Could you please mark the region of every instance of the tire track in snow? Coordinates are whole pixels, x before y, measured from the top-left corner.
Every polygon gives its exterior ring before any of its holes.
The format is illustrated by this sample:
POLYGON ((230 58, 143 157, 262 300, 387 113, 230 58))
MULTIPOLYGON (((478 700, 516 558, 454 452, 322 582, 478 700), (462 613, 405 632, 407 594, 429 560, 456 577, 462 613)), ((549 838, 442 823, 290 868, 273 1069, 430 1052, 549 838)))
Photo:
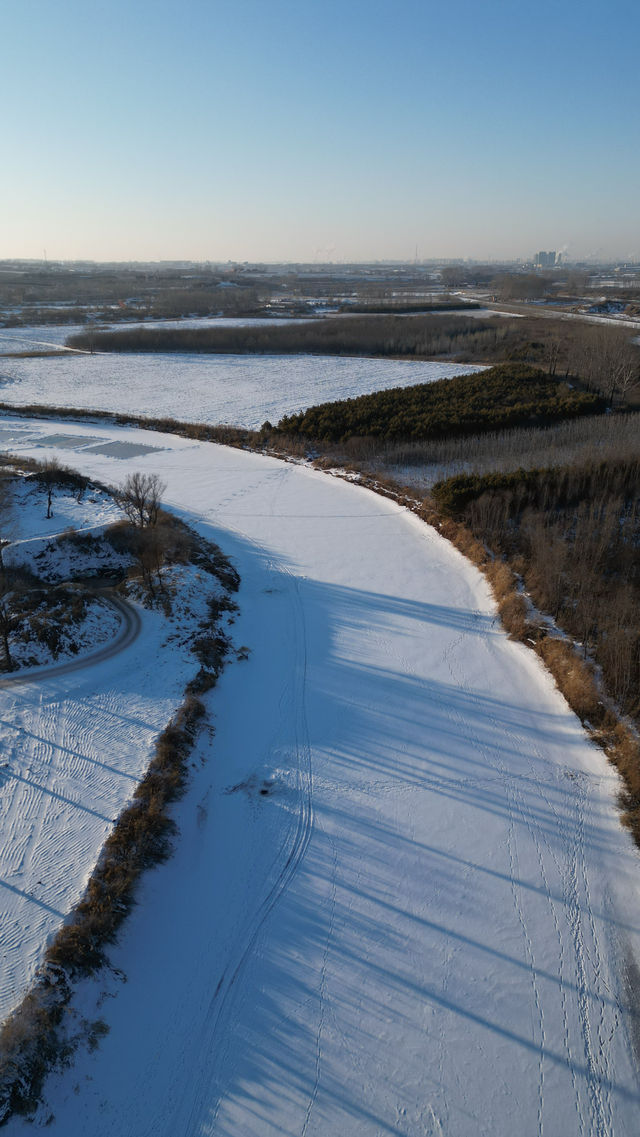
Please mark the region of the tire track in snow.
MULTIPOLYGON (((606 1024, 607 1000, 598 988, 604 986, 611 995, 602 975, 602 962, 597 931, 593 914, 585 852, 585 806, 588 796, 589 783, 586 776, 577 771, 569 771, 569 780, 578 787, 571 799, 575 804, 574 821, 571 827, 565 815, 559 814, 546 792, 546 787, 531 763, 528 775, 555 818, 564 842, 567 864, 561 867, 552 847, 512 778, 512 789, 520 803, 519 808, 537 852, 541 875, 559 944, 560 979, 564 968, 564 942, 544 865, 540 840, 551 856, 562 880, 567 919, 573 943, 576 964, 574 985, 578 995, 578 1009, 587 1075, 587 1085, 593 1123, 597 1137, 609 1133, 612 1112, 610 1087, 611 1083, 610 1044, 620 1022, 620 1010, 617 1000, 610 998, 613 1020, 609 1029, 606 1024), (586 973, 584 966, 586 960, 591 961, 593 974, 586 999, 582 997, 586 973), (592 1007, 597 1003, 596 1048, 592 1041, 592 1007), (587 948, 580 894, 584 897, 584 908, 592 951, 587 948)), ((561 1001, 564 1018, 565 1046, 575 1092, 581 1134, 585 1129, 586 1122, 581 1108, 579 1090, 575 1070, 575 1056, 571 1049, 566 994, 561 980, 561 1001)), ((526 752, 526 741, 513 729, 506 727, 507 733, 520 753, 526 752)), ((543 765, 545 758, 535 741, 532 747, 534 754, 543 765)))
MULTIPOLYGON (((576 802, 575 840, 572 846, 568 886, 569 920, 574 946, 578 978, 578 1002, 588 1076, 588 1086, 593 1122, 593 1131, 596 1137, 607 1137, 610 1133, 611 1105, 610 1095, 602 1079, 608 1077, 608 1064, 606 1056, 599 1049, 601 1043, 602 1003, 600 1016, 594 1041, 590 1010, 590 986, 588 974, 589 953, 586 945, 581 913, 580 892, 584 895, 594 951, 598 942, 591 909, 584 860, 584 808, 587 792, 583 779, 578 779, 576 802), (599 1058, 603 1058, 605 1069, 600 1069, 599 1058)), ((598 978, 599 971, 594 967, 594 979, 598 978)))
POLYGON ((0 1018, 15 1006, 40 961, 45 942, 83 892, 89 874, 111 824, 138 776, 131 772, 131 755, 136 757, 134 769, 138 769, 139 755, 147 752, 149 730, 129 724, 128 736, 122 733, 123 695, 95 695, 89 703, 84 692, 77 698, 64 687, 46 687, 44 682, 108 659, 132 645, 142 625, 136 610, 118 598, 113 601, 122 619, 117 636, 99 650, 64 663, 21 672, 1 680, 1 689, 3 754, 0 769, 0 861, 2 865, 0 923, 2 962, 0 970, 0 1018), (105 750, 113 756, 113 765, 102 760, 105 750), (87 872, 77 871, 84 864, 87 872))
POLYGON ((321 1078, 322 1056, 322 1038, 328 1006, 326 977, 328 960, 331 941, 333 934, 335 914, 337 885, 337 848, 335 842, 327 836, 333 850, 332 878, 329 926, 323 952, 319 991, 319 1013, 316 1037, 316 1057, 313 1089, 309 1100, 301 1133, 301 1137, 306 1137, 308 1128, 317 1097, 321 1078))
POLYGON ((107 596, 101 593, 103 599, 117 609, 122 621, 122 629, 114 639, 96 651, 86 654, 67 662, 26 669, 16 674, 0 678, 0 689, 26 684, 35 683, 51 678, 69 674, 107 660, 131 645, 139 634, 142 626, 140 616, 134 607, 126 601, 114 595, 107 596))
MULTIPOLYGON (((511 778, 511 792, 519 813, 524 820, 536 852, 540 874, 558 946, 558 975, 563 1032, 563 1042, 576 1101, 576 1109, 580 1135, 585 1133, 585 1121, 581 1106, 579 1089, 575 1069, 575 1060, 571 1047, 567 992, 564 977, 566 969, 566 955, 562 930, 545 867, 543 853, 538 836, 538 828, 532 820, 524 799, 511 778)), ((558 869, 560 867, 549 843, 545 841, 545 845, 558 869)), ((561 872, 560 876, 564 879, 565 873, 561 872)))
MULTIPOLYGON (((597 1137, 609 1137, 612 1115, 609 1047, 620 1017, 616 1011, 608 1038, 605 1027, 606 1000, 596 991, 600 983, 602 965, 598 937, 591 903, 585 854, 584 809, 588 788, 585 777, 572 771, 572 779, 579 787, 575 798, 575 818, 571 834, 566 820, 562 828, 569 867, 561 875, 565 882, 565 896, 568 923, 574 948, 577 1006, 583 1045, 587 1087, 591 1116, 589 1131, 597 1137), (580 897, 584 896, 584 906, 593 956, 593 962, 586 944, 580 897), (598 1005, 595 1046, 591 1010, 594 1002, 598 1005), (589 983, 587 961, 592 963, 593 981, 589 983)), ((513 775, 501 763, 506 791, 526 826, 536 851, 545 893, 559 941, 561 968, 564 953, 563 939, 544 865, 544 860, 538 836, 538 831, 559 870, 560 865, 522 796, 513 775)), ((581 1133, 585 1132, 586 1121, 583 1115, 575 1069, 575 1056, 571 1050, 567 1012, 566 992, 561 982, 561 1003, 564 1016, 564 1043, 576 1097, 576 1106, 581 1133)), ((521 754, 526 753, 526 740, 512 729, 489 714, 490 722, 510 738, 516 751, 521 754)), ((457 680, 472 702, 480 702, 459 672, 457 680)), ((528 770, 547 805, 551 805, 532 766, 528 770)), ((534 753, 543 763, 544 757, 534 742, 534 753)))
MULTIPOLYGON (((507 850, 509 861, 510 888, 514 910, 521 933, 527 962, 529 967, 533 1001, 537 1021, 534 1026, 534 1039, 538 1052, 538 1098, 537 1119, 538 1135, 542 1137, 544 1126, 544 1051, 546 1038, 543 1008, 535 960, 535 954, 520 896, 518 882, 520 878, 515 831, 515 814, 519 812, 511 790, 512 776, 499 758, 493 758, 480 738, 457 710, 455 714, 461 728, 466 728, 479 753, 498 776, 505 793, 508 820, 507 837, 507 850)), ((450 643, 443 655, 454 685, 463 692, 471 705, 481 710, 479 698, 474 692, 458 663, 457 653, 467 635, 464 631, 450 643)), ((504 733, 504 726, 493 720, 499 736, 504 733)), ((473 612, 472 619, 477 618, 481 613, 473 612)))
MULTIPOLYGON (((306 712, 307 652, 305 619, 299 592, 299 580, 284 566, 278 563, 277 571, 289 580, 294 622, 295 648, 295 687, 293 697, 296 761, 296 790, 299 806, 296 825, 292 836, 284 847, 284 863, 243 935, 244 946, 236 962, 228 965, 214 993, 200 1033, 199 1052, 205 1055, 195 1076, 195 1088, 192 1079, 186 1084, 171 1117, 165 1119, 165 1133, 170 1137, 179 1132, 186 1137, 193 1137, 201 1132, 202 1117, 206 1110, 209 1115, 208 1123, 214 1133, 221 1101, 217 1092, 213 1106, 211 1091, 228 1055, 228 1045, 216 1051, 228 1029, 238 994, 238 981, 255 950, 267 921, 299 870, 307 850, 313 829, 313 782, 311 750, 306 712), (214 1062, 206 1061, 212 1053, 214 1062)), ((146 1137, 157 1137, 157 1126, 155 1122, 152 1128, 145 1130, 146 1137)))
POLYGON ((514 815, 519 812, 509 786, 509 774, 504 770, 504 785, 507 796, 509 817, 508 838, 508 850, 510 869, 510 885, 515 912, 520 926, 529 968, 534 1003, 537 1015, 537 1028, 539 1036, 537 1044, 539 1050, 538 1061, 538 1110, 537 1115, 538 1133, 542 1136, 544 1125, 544 1052, 546 1038, 542 1003, 538 981, 534 949, 520 898, 519 880, 520 874, 515 833, 514 815))

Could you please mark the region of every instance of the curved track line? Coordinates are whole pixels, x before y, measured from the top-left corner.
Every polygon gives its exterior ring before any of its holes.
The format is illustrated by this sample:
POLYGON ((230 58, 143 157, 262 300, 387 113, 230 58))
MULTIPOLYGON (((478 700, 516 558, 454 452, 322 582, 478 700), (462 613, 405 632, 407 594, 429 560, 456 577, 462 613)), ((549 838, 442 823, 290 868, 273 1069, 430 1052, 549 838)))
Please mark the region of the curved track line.
POLYGON ((130 603, 118 597, 101 593, 101 597, 118 611, 122 621, 122 627, 115 639, 96 651, 64 663, 28 669, 6 677, 0 680, 0 689, 37 682, 71 673, 108 660, 132 644, 139 635, 142 625, 140 615, 130 603))
MULTIPOLYGON (((293 703, 295 721, 296 769, 296 784, 299 806, 297 823, 282 851, 284 862, 244 934, 244 942, 238 958, 227 967, 212 995, 201 1033, 202 1040, 207 1039, 206 1053, 215 1053, 213 1041, 220 1033, 221 1023, 229 1015, 238 989, 237 980, 252 956, 266 921, 290 885, 303 861, 311 838, 313 826, 313 784, 311 751, 306 714, 307 643, 303 608, 299 593, 299 580, 279 562, 277 570, 289 579, 292 585, 290 594, 294 615, 295 649, 295 687, 293 703)), ((226 1054, 224 1050, 208 1071, 202 1067, 196 1075, 197 1087, 191 1096, 185 1088, 168 1124, 167 1133, 174 1134, 179 1131, 186 1137, 194 1137, 200 1130, 205 1099, 226 1054)), ((215 1131, 220 1101, 218 1096, 208 1122, 211 1132, 215 1131)), ((155 1128, 144 1132, 150 1137, 158 1132, 155 1128)))

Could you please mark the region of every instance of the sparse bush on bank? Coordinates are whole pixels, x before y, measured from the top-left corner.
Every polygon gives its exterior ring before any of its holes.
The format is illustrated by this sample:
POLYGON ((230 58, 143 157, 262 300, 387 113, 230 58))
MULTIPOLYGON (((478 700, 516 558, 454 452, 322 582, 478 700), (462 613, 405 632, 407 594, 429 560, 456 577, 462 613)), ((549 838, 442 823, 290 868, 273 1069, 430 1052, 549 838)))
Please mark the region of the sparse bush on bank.
POLYGON ((144 870, 168 858, 176 826, 167 809, 184 791, 188 773, 188 758, 198 727, 206 712, 203 703, 190 693, 156 742, 155 754, 142 781, 135 790, 132 803, 122 813, 106 842, 83 898, 49 945, 32 989, 0 1029, 0 1126, 14 1113, 27 1113, 36 1106, 47 1073, 70 1056, 68 1039, 61 1025, 66 1008, 73 994, 73 981, 92 974, 106 963, 106 952, 134 903, 136 887, 144 870))

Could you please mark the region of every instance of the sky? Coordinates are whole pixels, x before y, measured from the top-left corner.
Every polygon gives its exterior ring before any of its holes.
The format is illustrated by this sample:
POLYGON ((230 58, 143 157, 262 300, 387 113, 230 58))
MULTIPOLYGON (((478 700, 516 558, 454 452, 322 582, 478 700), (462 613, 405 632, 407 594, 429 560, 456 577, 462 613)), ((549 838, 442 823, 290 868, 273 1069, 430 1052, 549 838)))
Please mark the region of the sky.
POLYGON ((0 86, 3 125, 0 134, 0 256, 56 260, 339 261, 428 258, 517 259, 545 249, 563 250, 569 259, 640 259, 640 66, 640 6, 636 0, 441 0, 96 0, 0 0, 3 53, 0 86))

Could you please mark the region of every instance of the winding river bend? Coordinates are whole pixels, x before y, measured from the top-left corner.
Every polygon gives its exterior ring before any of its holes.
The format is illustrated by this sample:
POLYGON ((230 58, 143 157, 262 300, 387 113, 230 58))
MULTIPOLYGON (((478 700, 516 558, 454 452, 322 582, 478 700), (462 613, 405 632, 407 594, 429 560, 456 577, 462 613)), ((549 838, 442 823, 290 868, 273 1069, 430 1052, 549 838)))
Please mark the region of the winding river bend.
MULTIPOLYGON (((640 952, 638 857, 616 814, 616 779, 533 655, 504 636, 483 577, 434 531, 394 504, 326 474, 239 451, 145 431, 8 421, 13 450, 41 457, 52 450, 40 440, 64 435, 66 460, 87 474, 114 483, 136 468, 159 474, 167 484, 166 501, 233 557, 242 577, 236 642, 249 648, 249 660, 229 667, 209 700, 217 731, 200 737, 189 793, 175 810, 181 834, 174 858, 148 876, 112 961, 129 982, 100 977, 82 995, 84 1008, 93 1000, 110 1029, 96 1052, 79 1054, 73 1068, 49 1080, 44 1111, 53 1134, 134 1137, 217 1134, 227 1137, 424 1135, 634 1134, 640 1105, 625 982, 640 952)), ((13 1120, 6 1133, 27 1133, 25 1124, 13 1120)))

